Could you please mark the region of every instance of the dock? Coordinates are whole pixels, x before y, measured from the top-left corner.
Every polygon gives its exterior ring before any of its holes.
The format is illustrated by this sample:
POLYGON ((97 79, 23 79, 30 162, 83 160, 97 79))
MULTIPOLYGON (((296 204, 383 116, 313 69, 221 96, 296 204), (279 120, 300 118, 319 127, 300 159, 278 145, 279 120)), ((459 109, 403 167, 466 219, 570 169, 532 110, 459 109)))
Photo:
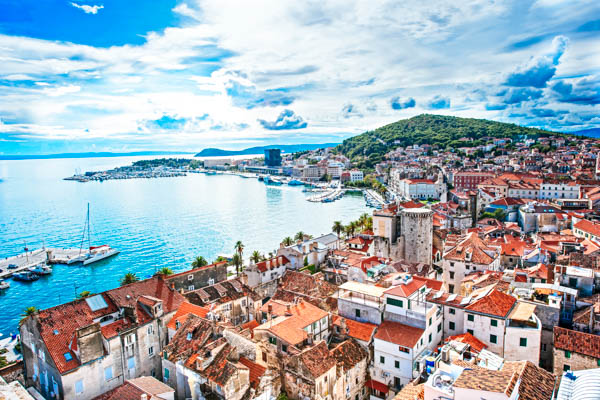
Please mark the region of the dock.
POLYGON ((365 189, 364 193, 367 204, 368 205, 372 207, 378 208, 382 208, 385 203, 385 201, 381 195, 375 191, 371 189, 365 189))
MULTIPOLYGON (((42 248, 3 259, 0 259, 0 279, 8 278, 17 272, 21 272, 41 263, 54 264, 71 264, 78 261, 80 253, 80 248, 42 248), (10 264, 17 267, 9 270, 10 264)), ((86 255, 90 251, 86 249, 81 249, 81 255, 86 255)))

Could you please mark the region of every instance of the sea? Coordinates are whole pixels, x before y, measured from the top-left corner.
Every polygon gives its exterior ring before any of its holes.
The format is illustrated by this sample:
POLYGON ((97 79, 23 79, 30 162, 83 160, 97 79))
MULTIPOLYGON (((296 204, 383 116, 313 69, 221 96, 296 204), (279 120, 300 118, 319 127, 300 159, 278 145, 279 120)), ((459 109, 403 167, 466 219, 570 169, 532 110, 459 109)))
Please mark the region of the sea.
POLYGON ((9 280, 11 287, 0 293, 0 334, 7 335, 18 332, 18 324, 24 309, 30 306, 43 309, 70 301, 83 291, 96 293, 118 287, 120 278, 127 272, 132 272, 146 279, 164 266, 178 272, 186 270, 197 255, 212 261, 219 255, 231 255, 238 240, 242 240, 246 259, 255 249, 265 254, 276 251, 282 239, 299 231, 316 236, 329 233, 335 219, 347 223, 369 211, 361 195, 348 195, 332 203, 314 203, 306 201, 307 195, 300 187, 267 185, 255 179, 226 175, 189 174, 185 177, 118 180, 82 183, 62 180, 76 172, 97 171, 128 165, 137 160, 165 157, 156 155, 128 157, 45 159, 0 161, 0 259, 22 253, 25 247, 32 249, 47 247, 77 248, 81 246, 88 203, 90 207, 91 245, 107 244, 121 251, 119 255, 88 266, 54 265, 53 273, 35 282, 25 283, 9 280))

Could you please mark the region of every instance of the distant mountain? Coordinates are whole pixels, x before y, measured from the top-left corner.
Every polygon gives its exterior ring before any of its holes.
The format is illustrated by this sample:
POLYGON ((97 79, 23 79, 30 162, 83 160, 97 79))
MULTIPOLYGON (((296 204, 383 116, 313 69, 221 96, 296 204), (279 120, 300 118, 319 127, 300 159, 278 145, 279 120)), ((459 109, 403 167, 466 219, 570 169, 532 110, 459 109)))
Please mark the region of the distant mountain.
POLYGON ((449 116, 422 114, 409 119, 401 120, 385 126, 361 134, 345 140, 335 150, 354 160, 359 168, 371 168, 380 161, 387 152, 399 146, 419 145, 430 144, 442 149, 479 146, 486 143, 485 137, 491 137, 500 138, 504 137, 513 138, 526 136, 535 137, 542 137, 562 134, 554 132, 533 128, 522 127, 517 125, 481 119, 463 118, 449 116), (465 142, 465 138, 470 140, 465 142))
POLYGON ((568 132, 568 134, 580 136, 584 136, 594 138, 599 138, 600 136, 600 128, 590 128, 592 129, 588 129, 571 132, 568 132))
POLYGON ((263 154, 266 149, 279 148, 285 153, 293 153, 297 152, 337 146, 340 143, 326 143, 324 144, 307 144, 285 145, 273 145, 253 147, 242 150, 226 150, 215 148, 207 148, 196 154, 195 157, 206 157, 225 156, 248 155, 252 155, 263 154))
POLYGON ((136 156, 166 155, 189 154, 193 154, 189 152, 155 151, 140 151, 138 152, 124 152, 120 153, 110 152, 97 152, 75 153, 63 153, 40 155, 0 155, 0 160, 17 160, 40 159, 49 159, 72 158, 86 158, 109 157, 136 156))

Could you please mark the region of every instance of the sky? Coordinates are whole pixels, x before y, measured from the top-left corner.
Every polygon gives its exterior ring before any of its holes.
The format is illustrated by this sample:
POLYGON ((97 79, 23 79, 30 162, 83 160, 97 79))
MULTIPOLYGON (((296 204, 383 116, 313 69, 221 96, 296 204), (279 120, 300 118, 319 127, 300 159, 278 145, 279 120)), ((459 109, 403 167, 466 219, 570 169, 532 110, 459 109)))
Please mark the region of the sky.
POLYGON ((206 147, 237 149, 266 144, 322 143, 334 142, 395 121, 426 113, 490 119, 565 132, 600 127, 600 0, 498 0, 312 1, 120 0, 0 0, 0 154, 36 154, 93 151, 181 150, 198 151, 206 147))

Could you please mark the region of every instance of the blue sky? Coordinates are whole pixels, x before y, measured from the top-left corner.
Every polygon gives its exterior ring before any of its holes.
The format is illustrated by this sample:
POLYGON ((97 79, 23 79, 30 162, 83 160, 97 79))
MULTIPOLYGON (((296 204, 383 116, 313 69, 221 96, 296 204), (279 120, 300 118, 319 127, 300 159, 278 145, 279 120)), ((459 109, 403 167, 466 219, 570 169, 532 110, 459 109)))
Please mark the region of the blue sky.
POLYGON ((600 127, 600 2, 581 0, 493 0, 377 1, 371 2, 319 1, 289 2, 258 0, 225 7, 221 1, 188 0, 184 1, 110 0, 102 1, 0 0, 0 154, 21 154, 90 151, 177 150, 195 151, 207 147, 242 148, 271 143, 334 142, 397 120, 426 112, 497 120, 561 131, 600 127))

